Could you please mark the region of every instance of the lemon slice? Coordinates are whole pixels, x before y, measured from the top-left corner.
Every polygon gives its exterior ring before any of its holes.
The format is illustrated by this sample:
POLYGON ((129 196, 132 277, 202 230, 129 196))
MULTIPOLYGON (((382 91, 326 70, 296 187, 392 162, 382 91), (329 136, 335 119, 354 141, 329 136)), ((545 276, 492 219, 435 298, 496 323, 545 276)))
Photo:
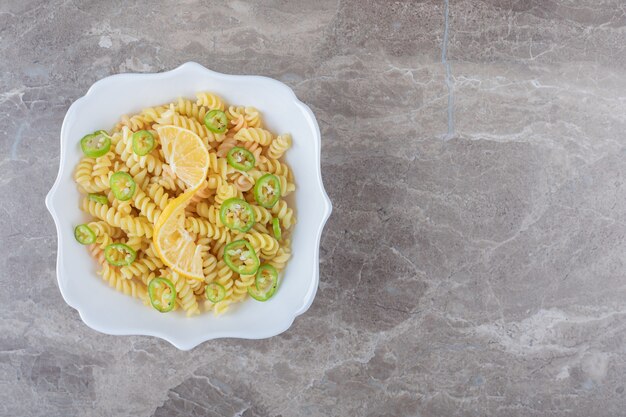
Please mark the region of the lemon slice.
POLYGON ((196 190, 203 182, 206 179, 209 166, 209 153, 201 138, 192 131, 177 126, 169 125, 160 126, 156 129, 160 139, 164 155, 174 174, 192 190, 196 190))
POLYGON ((154 229, 153 241, 154 241, 156 253, 162 261, 174 271, 188 278, 200 280, 204 280, 200 247, 195 243, 194 238, 184 227, 185 221, 185 209, 196 192, 188 191, 169 202, 159 217, 154 229))

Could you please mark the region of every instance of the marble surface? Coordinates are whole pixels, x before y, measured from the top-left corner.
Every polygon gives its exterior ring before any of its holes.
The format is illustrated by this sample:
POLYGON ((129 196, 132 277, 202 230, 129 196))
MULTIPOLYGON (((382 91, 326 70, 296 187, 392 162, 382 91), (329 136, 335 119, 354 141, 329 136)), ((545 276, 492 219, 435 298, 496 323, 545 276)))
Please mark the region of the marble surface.
POLYGON ((621 416, 625 414, 626 334, 626 4, 621 0, 536 0, 316 1, 216 2, 5 0, 0 3, 0 297, 2 301, 0 329, 0 416, 17 416, 621 416), (62 300, 55 278, 56 229, 44 206, 44 197, 57 173, 60 125, 67 107, 97 79, 114 73, 165 71, 191 59, 220 72, 269 75, 286 83, 316 112, 323 134, 322 175, 335 209, 322 237, 320 289, 310 310, 282 335, 263 341, 224 340, 208 342, 189 352, 180 352, 164 341, 147 337, 114 337, 92 332, 62 300))

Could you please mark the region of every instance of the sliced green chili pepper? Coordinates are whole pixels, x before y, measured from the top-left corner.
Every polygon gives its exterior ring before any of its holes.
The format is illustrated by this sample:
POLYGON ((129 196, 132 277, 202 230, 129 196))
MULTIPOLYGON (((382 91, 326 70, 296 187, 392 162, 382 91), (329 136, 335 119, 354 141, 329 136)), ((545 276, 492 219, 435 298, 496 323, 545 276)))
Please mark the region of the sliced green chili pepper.
POLYGON ((170 280, 162 277, 158 277, 152 279, 149 283, 148 288, 148 292, 151 304, 158 311, 163 313, 171 311, 174 307, 177 293, 175 286, 170 280), (169 293, 165 291, 169 289, 169 293))
POLYGON ((272 265, 264 264, 259 267, 257 272, 254 286, 248 287, 248 292, 251 297, 259 301, 266 301, 273 296, 276 290, 278 282, 278 272, 272 265))
POLYGON ((74 231, 74 235, 76 240, 80 243, 84 245, 93 244, 96 240, 96 236, 93 230, 89 226, 85 224, 77 225, 74 231))
POLYGON ((253 154, 248 149, 240 147, 234 147, 227 153, 227 161, 229 165, 238 170, 244 171, 248 171, 255 166, 256 160, 253 154))
POLYGON ((253 275, 258 269, 260 262, 251 244, 243 239, 234 241, 226 245, 224 249, 224 260, 228 267, 235 272, 244 275, 253 275))
POLYGON ((223 202, 220 209, 220 220, 227 228, 243 232, 245 233, 251 229, 255 222, 255 215, 250 205, 244 200, 237 198, 230 198, 223 202))
POLYGON ((206 126, 211 132, 218 133, 223 133, 227 131, 228 120, 226 115, 223 111, 219 110, 212 110, 205 115, 204 122, 206 126))
POLYGON ((92 201, 96 202, 100 204, 107 205, 109 202, 107 197, 103 195, 97 194, 89 194, 88 197, 90 201, 92 201))
POLYGON ((280 221, 278 218, 273 218, 272 222, 272 226, 274 235, 277 240, 281 240, 282 234, 281 232, 280 221))
POLYGON ((88 157, 96 158, 104 155, 110 150, 111 144, 111 140, 108 134, 104 130, 100 130, 93 133, 86 135, 82 138, 80 142, 81 148, 84 154, 88 157))
POLYGON ((113 174, 110 179, 110 186, 113 193, 116 198, 121 201, 125 201, 130 199, 134 195, 136 187, 136 184, 131 175, 122 171, 120 171, 113 174))
POLYGON ((262 206, 266 208, 272 208, 280 198, 281 194, 281 188, 279 178, 272 174, 265 174, 256 181, 253 191, 255 200, 262 206))
POLYGON ((134 153, 140 156, 144 156, 154 149, 155 145, 155 140, 153 134, 149 131, 145 130, 141 130, 136 132, 132 134, 132 148, 134 153))
POLYGON ((129 265, 135 260, 136 256, 136 252, 131 248, 127 245, 122 243, 113 243, 105 247, 105 258, 109 264, 116 266, 124 266, 129 265))
POLYGON ((213 282, 208 284, 205 289, 206 298, 212 303, 216 303, 224 299, 226 292, 225 288, 221 285, 217 283, 213 282))

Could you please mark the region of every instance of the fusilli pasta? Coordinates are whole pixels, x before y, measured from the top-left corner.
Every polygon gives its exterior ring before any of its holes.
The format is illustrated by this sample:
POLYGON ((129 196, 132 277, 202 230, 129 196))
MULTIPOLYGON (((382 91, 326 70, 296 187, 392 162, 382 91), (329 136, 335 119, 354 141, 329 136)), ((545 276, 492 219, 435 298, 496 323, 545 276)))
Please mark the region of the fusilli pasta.
MULTIPOLYGON (((293 142, 289 134, 275 135, 264 128, 260 111, 253 106, 227 105, 221 97, 209 92, 199 92, 195 101, 181 97, 171 103, 145 108, 138 114, 122 116, 109 134, 110 146, 99 153, 86 154, 75 167, 74 178, 80 191, 88 195, 82 200, 81 208, 94 218, 84 225, 94 236, 83 243, 89 243, 89 252, 99 266, 99 274, 111 287, 156 308, 148 289, 156 278, 168 279, 176 293, 173 310, 182 309, 189 317, 198 314, 201 308, 222 314, 235 304, 247 298, 249 289, 254 287, 256 276, 239 273, 227 262, 225 248, 231 241, 244 240, 254 249, 262 264, 268 264, 282 272, 291 256, 289 237, 295 221, 294 211, 282 197, 295 190, 293 173, 282 158, 293 142), (158 131, 168 124, 192 131, 201 138, 208 152, 208 172, 185 210, 184 227, 189 239, 194 240, 201 255, 203 280, 187 278, 165 265, 152 239, 160 218, 165 216, 167 204, 187 190, 187 185, 175 173, 176 165, 166 158, 171 149, 162 149, 158 131), (229 219, 222 216, 224 202, 234 198, 250 202, 250 227, 244 232, 234 229, 229 219), (282 188, 278 200, 271 205, 257 201, 253 189, 262 176, 273 174, 282 188), (235 146, 250 151, 252 160, 248 172, 234 167, 226 157, 235 146), (126 189, 129 198, 122 198, 112 180, 122 173, 132 179, 133 187, 126 189), (225 132, 205 123, 205 117, 211 111, 223 111, 225 132), (137 150, 137 135, 149 135, 155 142, 144 153, 137 150), (218 300, 205 294, 207 284, 223 287, 223 298, 218 300), (109 256, 108 250, 116 245, 126 247, 132 254, 109 256), (274 235, 277 220, 283 236, 274 235)), ((160 287, 158 295, 168 294, 160 287)))

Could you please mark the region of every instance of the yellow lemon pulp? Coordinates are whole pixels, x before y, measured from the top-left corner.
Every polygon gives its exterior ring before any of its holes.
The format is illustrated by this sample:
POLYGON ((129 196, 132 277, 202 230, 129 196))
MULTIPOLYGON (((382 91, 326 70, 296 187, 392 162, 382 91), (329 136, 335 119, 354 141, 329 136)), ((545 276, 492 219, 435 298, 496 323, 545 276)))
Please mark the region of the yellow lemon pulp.
POLYGON ((190 190, 196 190, 206 179, 209 166, 209 154, 207 149, 201 138, 192 131, 171 125, 157 127, 157 131, 165 158, 173 172, 176 176, 188 186, 190 190))
POLYGON ((154 229, 154 233, 153 240, 155 245, 155 249, 160 259, 174 271, 188 278, 204 280, 201 252, 192 235, 184 228, 185 220, 185 208, 189 203, 196 191, 188 191, 169 202, 159 217, 154 229))

